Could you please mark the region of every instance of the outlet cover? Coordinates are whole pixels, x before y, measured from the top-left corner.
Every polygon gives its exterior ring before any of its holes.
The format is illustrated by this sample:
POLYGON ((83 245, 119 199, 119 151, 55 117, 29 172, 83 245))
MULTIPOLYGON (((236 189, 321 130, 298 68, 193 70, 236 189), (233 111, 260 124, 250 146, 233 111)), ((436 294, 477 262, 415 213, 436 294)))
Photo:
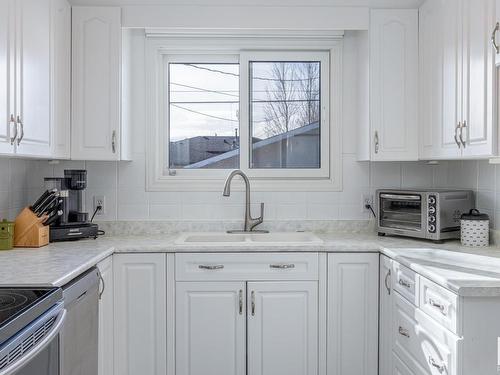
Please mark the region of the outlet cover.
POLYGON ((104 215, 106 212, 105 200, 105 196, 101 195, 97 195, 93 197, 93 212, 89 214, 93 214, 99 205, 100 206, 103 207, 95 214, 98 215, 104 215))

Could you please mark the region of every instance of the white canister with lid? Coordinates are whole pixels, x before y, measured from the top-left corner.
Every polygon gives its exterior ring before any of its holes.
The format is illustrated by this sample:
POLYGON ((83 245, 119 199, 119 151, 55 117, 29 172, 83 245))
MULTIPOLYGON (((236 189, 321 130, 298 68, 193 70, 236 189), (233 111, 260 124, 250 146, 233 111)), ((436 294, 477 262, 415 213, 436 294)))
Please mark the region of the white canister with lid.
POLYGON ((489 215, 481 213, 476 209, 472 209, 468 212, 461 215, 461 242, 463 246, 480 247, 489 246, 489 215))

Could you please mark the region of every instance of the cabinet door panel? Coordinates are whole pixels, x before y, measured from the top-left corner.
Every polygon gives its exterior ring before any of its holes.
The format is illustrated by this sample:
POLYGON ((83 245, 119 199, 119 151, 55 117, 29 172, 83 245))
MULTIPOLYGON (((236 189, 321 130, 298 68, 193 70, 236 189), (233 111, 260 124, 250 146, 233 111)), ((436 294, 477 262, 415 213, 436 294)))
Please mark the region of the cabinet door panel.
POLYGON ((392 338, 391 334, 392 328, 392 303, 393 293, 391 285, 392 262, 391 259, 385 256, 381 255, 380 260, 379 289, 379 294, 380 298, 379 305, 379 368, 380 374, 391 374, 392 352, 392 338))
POLYGON ((113 307, 113 271, 112 256, 110 256, 96 265, 101 275, 102 279, 100 287, 99 306, 99 336, 98 359, 98 375, 108 375, 113 374, 113 328, 114 324, 113 307))
POLYGON ((463 139, 466 144, 463 152, 464 156, 489 156, 496 152, 496 133, 493 126, 494 112, 494 79, 495 75, 494 66, 494 53, 490 43, 490 37, 495 21, 495 0, 463 0, 463 33, 464 37, 463 66, 464 85, 463 90, 463 120, 467 121, 466 126, 463 130, 463 139))
POLYGON ((71 149, 72 159, 118 160, 119 151, 120 93, 121 29, 121 17, 120 8, 110 7, 73 7, 72 20, 72 49, 73 53, 72 64, 73 79, 72 94, 72 138, 71 149))
POLYGON ((313 281, 307 282, 254 282, 248 283, 248 375, 317 375, 318 369, 318 283, 313 281))
POLYGON ((371 126, 373 143, 372 160, 418 160, 418 131, 417 126, 418 88, 417 84, 418 68, 418 12, 414 10, 375 10, 371 12, 370 25, 370 104, 371 126))
POLYGON ((176 375, 246 375, 246 335, 245 282, 176 282, 176 375))
POLYGON ((113 279, 115 295, 114 302, 115 319, 114 324, 114 366, 115 374, 126 375, 164 375, 166 371, 166 254, 118 254, 113 257, 113 279))
POLYGON ((328 347, 327 367, 329 375, 376 375, 378 370, 378 292, 379 270, 379 255, 375 253, 368 253, 364 254, 328 254, 328 347))
POLYGON ((11 86, 13 83, 13 74, 14 70, 12 64, 14 54, 13 45, 14 40, 13 35, 14 31, 13 26, 13 14, 14 2, 5 0, 0 2, 0 153, 5 153, 9 154, 13 152, 13 148, 10 141, 11 132, 13 132, 13 126, 10 121, 10 117, 14 110, 12 107, 14 103, 11 97, 11 86))
POLYGON ((19 70, 18 81, 18 98, 16 112, 23 124, 18 124, 18 130, 23 137, 16 153, 26 155, 34 155, 43 156, 50 155, 50 89, 51 85, 50 64, 50 22, 51 18, 50 9, 50 0, 20 0, 18 4, 18 12, 17 16, 19 37, 20 41, 17 46, 19 70))

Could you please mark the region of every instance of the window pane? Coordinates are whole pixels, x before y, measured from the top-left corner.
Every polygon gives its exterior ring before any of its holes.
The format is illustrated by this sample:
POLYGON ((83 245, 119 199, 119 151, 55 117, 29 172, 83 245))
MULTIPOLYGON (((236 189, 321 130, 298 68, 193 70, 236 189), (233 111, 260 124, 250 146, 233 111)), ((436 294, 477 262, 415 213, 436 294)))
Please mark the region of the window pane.
POLYGON ((169 63, 169 141, 170 145, 169 164, 172 169, 222 168, 226 169, 239 168, 239 64, 225 64, 169 63))
POLYGON ((320 168, 320 62, 250 62, 250 109, 252 142, 251 155, 251 168, 320 168))

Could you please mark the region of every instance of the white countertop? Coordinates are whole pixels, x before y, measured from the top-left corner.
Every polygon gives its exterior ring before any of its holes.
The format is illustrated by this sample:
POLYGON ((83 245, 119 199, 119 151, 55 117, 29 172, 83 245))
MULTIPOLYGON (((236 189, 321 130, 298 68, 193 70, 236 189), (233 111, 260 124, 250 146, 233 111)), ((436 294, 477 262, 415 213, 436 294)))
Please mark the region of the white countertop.
POLYGON ((457 240, 440 244, 395 237, 379 237, 374 234, 344 233, 318 234, 323 244, 299 245, 267 244, 250 246, 229 244, 215 247, 211 245, 180 245, 175 242, 179 235, 107 237, 94 240, 54 243, 39 249, 18 249, 7 251, 0 251, 0 285, 50 285, 61 286, 113 253, 184 252, 282 252, 290 251, 299 252, 381 252, 422 275, 460 295, 467 296, 500 296, 500 248, 494 247, 478 249, 462 247, 457 240))

